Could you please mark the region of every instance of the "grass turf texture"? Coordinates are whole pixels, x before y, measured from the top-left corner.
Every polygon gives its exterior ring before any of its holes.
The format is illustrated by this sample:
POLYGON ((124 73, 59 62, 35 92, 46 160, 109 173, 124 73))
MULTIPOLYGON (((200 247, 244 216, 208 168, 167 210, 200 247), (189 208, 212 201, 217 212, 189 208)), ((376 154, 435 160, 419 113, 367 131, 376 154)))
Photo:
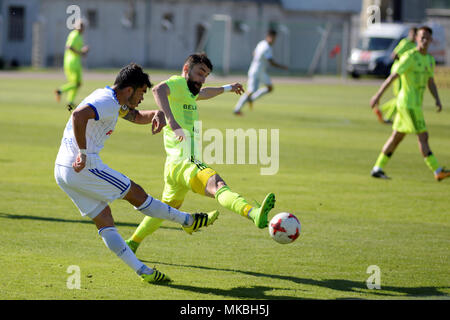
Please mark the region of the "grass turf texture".
MULTIPOLYGON (((302 234, 294 244, 281 245, 270 239, 267 229, 259 230, 249 221, 224 209, 213 226, 192 236, 186 234, 175 224, 167 222, 140 246, 138 258, 168 274, 175 281, 169 286, 144 285, 133 272, 105 247, 90 219, 83 219, 70 200, 56 184, 53 177, 54 162, 69 113, 54 101, 53 91, 64 79, 10 79, 0 78, 0 172, 0 221, 2 232, 2 254, 0 260, 0 299, 294 299, 448 299, 450 291, 449 254, 449 206, 450 181, 436 182, 420 156, 415 136, 407 136, 385 169, 394 180, 382 181, 370 178, 370 169, 391 131, 389 126, 379 124, 367 105, 377 86, 293 84, 275 84, 275 91, 255 103, 253 112, 244 108, 245 117, 234 117, 231 112, 238 98, 230 93, 209 101, 198 102, 204 131, 209 128, 263 128, 280 130, 280 167, 277 175, 261 176, 259 165, 212 165, 232 188, 250 200, 261 201, 267 192, 274 192, 278 199, 270 217, 285 210, 296 214, 302 224, 302 234), (381 290, 371 290, 366 287, 367 267, 375 264, 381 268, 381 290), (78 265, 81 270, 81 290, 69 290, 66 285, 69 265, 78 265)), ((102 153, 105 163, 129 176, 154 196, 160 198, 163 186, 164 153, 161 135, 152 136, 149 128, 120 120, 102 153)), ((450 165, 450 126, 450 89, 440 90, 444 110, 441 114, 435 113, 430 94, 426 94, 424 107, 432 149, 440 163, 450 165)), ((116 201, 111 206, 118 229, 124 238, 129 237, 143 217, 124 201, 116 201)), ((182 209, 190 212, 220 208, 214 200, 189 193, 182 209)), ((112 84, 108 81, 86 80, 78 95, 78 101, 96 88, 112 84)), ((148 92, 141 109, 154 109, 156 105, 148 92)))

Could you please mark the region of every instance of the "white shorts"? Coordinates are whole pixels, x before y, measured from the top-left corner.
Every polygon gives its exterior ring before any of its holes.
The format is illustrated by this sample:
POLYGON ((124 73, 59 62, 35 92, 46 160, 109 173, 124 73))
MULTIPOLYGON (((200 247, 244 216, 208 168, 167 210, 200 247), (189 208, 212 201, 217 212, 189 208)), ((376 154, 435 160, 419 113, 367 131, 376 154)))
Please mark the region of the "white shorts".
POLYGON ((263 71, 257 71, 255 72, 249 72, 248 75, 247 91, 254 93, 258 90, 260 82, 261 81, 267 86, 272 85, 271 79, 267 72, 263 71))
POLYGON ((79 210, 82 216, 87 216, 93 219, 112 201, 123 198, 127 193, 131 185, 130 179, 126 176, 114 170, 103 164, 99 168, 93 169, 84 168, 81 172, 76 173, 72 167, 63 166, 56 164, 54 173, 56 182, 60 187, 72 200, 79 210))

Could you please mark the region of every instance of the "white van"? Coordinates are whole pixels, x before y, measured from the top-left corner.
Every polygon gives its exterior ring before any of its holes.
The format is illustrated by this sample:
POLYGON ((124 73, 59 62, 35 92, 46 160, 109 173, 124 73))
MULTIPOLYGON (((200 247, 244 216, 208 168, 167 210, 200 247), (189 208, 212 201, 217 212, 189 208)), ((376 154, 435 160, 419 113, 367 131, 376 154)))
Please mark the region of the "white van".
MULTIPOLYGON (((356 48, 353 48, 347 65, 347 72, 356 78, 364 74, 379 75, 384 77, 388 77, 393 62, 392 55, 393 50, 402 39, 408 36, 409 29, 413 24, 383 23, 379 23, 368 27, 361 35, 356 48)), ((429 53, 435 57, 437 64, 445 64, 446 49, 445 32, 442 26, 433 22, 425 23, 415 24, 413 25, 419 27, 422 25, 426 25, 433 29, 433 41, 430 45, 429 49, 429 53)))

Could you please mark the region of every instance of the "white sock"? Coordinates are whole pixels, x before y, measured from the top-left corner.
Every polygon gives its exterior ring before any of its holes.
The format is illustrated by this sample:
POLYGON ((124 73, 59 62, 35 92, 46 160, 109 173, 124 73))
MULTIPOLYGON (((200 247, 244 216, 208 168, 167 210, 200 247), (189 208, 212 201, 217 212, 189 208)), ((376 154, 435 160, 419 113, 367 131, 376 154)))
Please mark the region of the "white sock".
POLYGON ((138 208, 134 208, 148 216, 154 217, 171 221, 176 222, 185 226, 192 225, 193 219, 191 215, 187 213, 178 210, 164 203, 159 200, 152 197, 152 196, 148 195, 148 197, 144 203, 138 208))
POLYGON ((106 246, 131 268, 136 272, 146 267, 135 255, 125 242, 115 227, 104 227, 106 228, 101 228, 98 232, 102 238, 106 246))
POLYGON ((254 101, 264 95, 268 93, 269 91, 268 87, 264 87, 259 89, 252 95, 252 101, 254 101))
POLYGON ((248 101, 248 96, 249 95, 245 94, 243 95, 242 95, 235 107, 234 112, 239 112, 247 101, 248 101))

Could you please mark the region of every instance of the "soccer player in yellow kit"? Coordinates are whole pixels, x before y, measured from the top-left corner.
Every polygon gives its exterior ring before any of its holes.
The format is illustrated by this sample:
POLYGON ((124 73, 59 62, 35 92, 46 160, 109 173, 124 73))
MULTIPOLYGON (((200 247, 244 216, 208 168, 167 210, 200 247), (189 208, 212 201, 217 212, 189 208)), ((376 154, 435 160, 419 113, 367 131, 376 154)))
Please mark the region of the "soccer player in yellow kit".
POLYGON ((418 28, 416 39, 417 47, 403 54, 398 64, 397 70, 388 77, 383 83, 378 91, 371 99, 370 104, 373 109, 377 106, 382 95, 389 86, 396 78, 401 77, 401 87, 397 101, 397 113, 394 120, 393 127, 393 133, 384 146, 372 170, 371 175, 376 178, 389 179, 383 170, 395 150, 407 133, 417 133, 420 150, 424 158, 425 163, 434 174, 435 179, 438 181, 450 177, 450 171, 445 169, 440 166, 436 158, 432 152, 428 143, 428 134, 422 110, 423 94, 427 85, 435 101, 438 113, 442 110, 442 106, 434 80, 434 73, 435 61, 433 57, 427 53, 428 47, 432 40, 432 29, 426 26, 418 28))
POLYGON ((59 102, 62 94, 63 93, 67 92, 67 109, 70 111, 75 108, 74 101, 78 90, 81 85, 82 77, 82 62, 81 60, 82 56, 86 55, 89 50, 88 46, 84 46, 83 33, 85 28, 84 23, 80 21, 75 29, 69 33, 66 43, 64 58, 64 72, 68 82, 56 90, 55 93, 57 101, 59 102))
MULTIPOLYGON (((181 76, 174 76, 156 86, 152 91, 157 105, 164 113, 168 123, 164 128, 164 144, 167 156, 164 171, 165 184, 162 197, 162 201, 174 208, 180 208, 188 191, 216 199, 221 206, 252 220, 258 228, 265 228, 268 224, 268 213, 274 206, 276 196, 270 192, 259 206, 253 207, 240 195, 232 191, 217 173, 199 160, 197 156, 199 151, 198 136, 195 125, 199 118, 197 100, 210 99, 226 91, 242 94, 244 90, 241 84, 236 83, 220 87, 211 87, 201 88, 213 68, 212 64, 205 54, 193 54, 188 57, 183 67, 181 76)), ((158 229, 164 220, 156 218, 151 218, 143 220, 131 238, 126 241, 130 248, 135 252, 144 238, 158 229)))
MULTIPOLYGON (((375 111, 380 122, 387 123, 392 123, 392 119, 394 118, 396 112, 397 98, 400 91, 401 85, 401 80, 399 76, 392 84, 394 97, 385 103, 380 107, 381 111, 379 113, 376 107, 375 111)), ((394 62, 391 68, 391 73, 396 72, 400 58, 402 54, 416 47, 415 39, 417 31, 417 27, 411 27, 409 30, 408 37, 402 39, 394 49, 392 54, 393 56, 394 62)))

